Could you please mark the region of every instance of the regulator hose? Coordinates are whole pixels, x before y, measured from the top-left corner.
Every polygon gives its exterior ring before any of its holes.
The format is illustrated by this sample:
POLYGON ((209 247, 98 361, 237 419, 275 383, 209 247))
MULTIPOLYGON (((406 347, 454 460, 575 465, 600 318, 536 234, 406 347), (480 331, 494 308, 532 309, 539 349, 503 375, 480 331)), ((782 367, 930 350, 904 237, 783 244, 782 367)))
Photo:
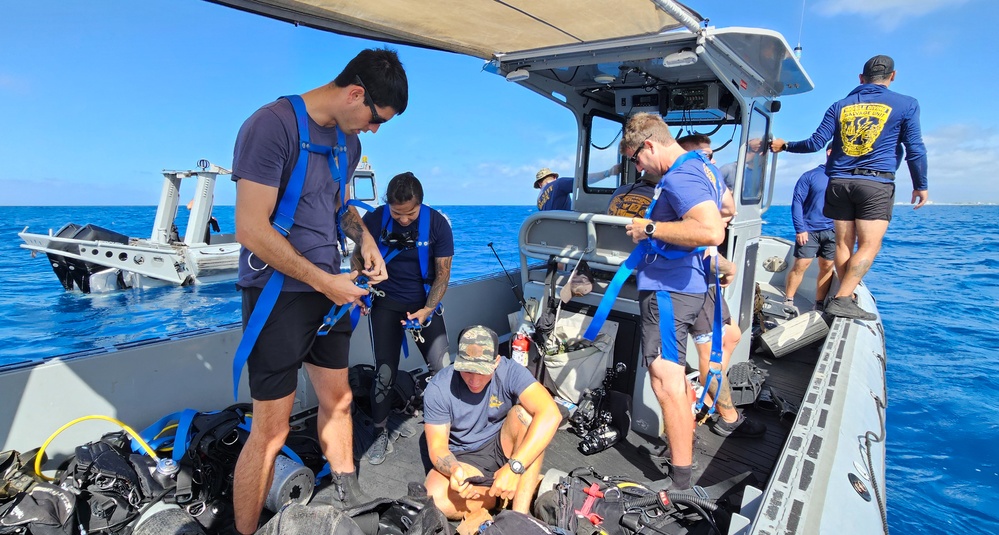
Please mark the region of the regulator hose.
POLYGON ((57 436, 70 427, 80 422, 88 420, 104 420, 115 424, 122 428, 132 439, 136 440, 145 451, 154 461, 158 461, 159 459, 155 452, 142 437, 126 424, 112 417, 101 415, 88 415, 73 420, 63 425, 47 438, 39 449, 35 459, 34 467, 35 475, 46 481, 55 481, 55 478, 49 477, 43 474, 41 470, 41 466, 44 452, 47 447, 57 436))

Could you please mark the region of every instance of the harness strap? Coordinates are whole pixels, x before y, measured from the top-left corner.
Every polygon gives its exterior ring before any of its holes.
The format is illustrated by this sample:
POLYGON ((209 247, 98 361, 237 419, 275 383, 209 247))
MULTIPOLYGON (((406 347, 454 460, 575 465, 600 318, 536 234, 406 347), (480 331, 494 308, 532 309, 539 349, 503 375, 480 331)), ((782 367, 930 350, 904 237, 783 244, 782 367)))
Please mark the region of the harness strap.
MULTIPOLYGON (((683 258, 693 254, 700 254, 706 249, 700 246, 691 251, 676 250, 670 249, 670 245, 654 240, 651 237, 638 243, 627 259, 622 263, 605 292, 589 325, 584 334, 584 338, 592 342, 598 334, 612 309, 621 289, 630 275, 638 266, 643 257, 648 254, 654 254, 672 260, 683 258), (658 244, 663 243, 664 247, 658 244)), ((704 159, 704 155, 699 152, 687 152, 678 158, 662 178, 656 188, 655 193, 646 211, 645 218, 650 219, 654 207, 669 174, 687 160, 696 157, 704 159)))
MULTIPOLYGON (((303 99, 298 95, 281 96, 291 103, 296 117, 299 137, 299 156, 284 193, 279 203, 272 222, 273 227, 282 237, 287 237, 292 227, 306 177, 310 152, 326 155, 333 180, 338 183, 342 207, 335 213, 335 224, 341 251, 345 248, 345 241, 340 222, 340 216, 346 209, 344 201, 346 158, 345 134, 337 127, 337 147, 311 144, 308 123, 308 115, 303 99), (334 158, 336 152, 343 154, 341 158, 334 158)), ((244 366, 281 291, 285 276, 275 269, 260 294, 245 328, 233 359, 233 387, 234 399, 238 399, 239 380, 244 366)))
MULTIPOLYGON (((428 281, 430 265, 430 227, 432 215, 430 207, 423 203, 420 209, 417 241, 416 245, 425 294, 429 296, 431 285, 428 281)), ((405 358, 409 358, 409 348, 405 335, 406 331, 412 331, 416 337, 420 330, 430 324, 434 313, 442 313, 443 304, 438 302, 438 305, 428 318, 426 323, 422 324, 414 320, 403 320, 407 322, 402 326, 404 334, 401 345, 402 352, 405 358)), ((379 243, 379 249, 386 264, 404 250, 398 247, 390 251, 388 245, 379 243)), ((381 229, 390 234, 395 222, 391 217, 389 209, 386 205, 383 209, 381 229)))

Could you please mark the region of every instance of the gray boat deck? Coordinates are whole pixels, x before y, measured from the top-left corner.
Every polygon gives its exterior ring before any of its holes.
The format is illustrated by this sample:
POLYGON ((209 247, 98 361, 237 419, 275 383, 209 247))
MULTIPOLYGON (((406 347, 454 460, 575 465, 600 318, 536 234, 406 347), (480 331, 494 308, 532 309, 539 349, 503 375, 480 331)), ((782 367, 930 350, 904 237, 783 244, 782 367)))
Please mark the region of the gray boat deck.
MULTIPOLYGON (((753 473, 759 487, 767 481, 788 436, 791 422, 781 423, 777 413, 748 406, 744 408, 746 415, 767 424, 767 433, 761 438, 723 438, 712 433, 706 424, 696 430, 694 480, 698 485, 706 487, 748 471, 753 473)), ((371 423, 362 413, 356 413, 354 435, 355 451, 361 488, 371 497, 399 497, 405 495, 411 482, 423 482, 427 469, 421 453, 422 421, 418 415, 410 416, 395 414, 390 418, 390 428, 395 430, 392 452, 383 464, 375 466, 368 463, 364 454, 374 439, 371 423)), ((665 445, 662 440, 630 432, 627 438, 608 450, 589 456, 582 455, 576 448, 579 438, 566 430, 560 430, 546 452, 544 470, 555 468, 566 472, 579 467, 593 467, 599 474, 625 476, 648 484, 663 479, 669 470, 665 458, 661 457, 665 445)), ((818 347, 806 347, 781 359, 764 358, 756 354, 752 359, 757 365, 768 372, 764 387, 771 386, 783 397, 796 404, 800 403, 818 356, 818 347)))

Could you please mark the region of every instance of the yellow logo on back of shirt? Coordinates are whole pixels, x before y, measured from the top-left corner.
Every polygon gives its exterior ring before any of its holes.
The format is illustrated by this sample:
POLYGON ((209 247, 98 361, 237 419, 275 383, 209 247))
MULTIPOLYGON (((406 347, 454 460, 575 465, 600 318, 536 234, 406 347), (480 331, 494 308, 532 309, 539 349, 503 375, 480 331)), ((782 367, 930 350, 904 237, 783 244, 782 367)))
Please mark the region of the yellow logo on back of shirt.
POLYGON ((855 157, 862 156, 871 152, 873 145, 878 139, 893 108, 884 104, 874 103, 860 103, 843 107, 840 114, 840 128, 843 151, 847 156, 855 157))
POLYGON ((503 402, 496 397, 498 396, 493 395, 490 397, 489 406, 491 408, 498 408, 502 406, 503 402))
POLYGON ((608 211, 610 215, 629 217, 644 217, 646 211, 651 201, 650 198, 644 195, 633 193, 622 194, 612 199, 608 211))

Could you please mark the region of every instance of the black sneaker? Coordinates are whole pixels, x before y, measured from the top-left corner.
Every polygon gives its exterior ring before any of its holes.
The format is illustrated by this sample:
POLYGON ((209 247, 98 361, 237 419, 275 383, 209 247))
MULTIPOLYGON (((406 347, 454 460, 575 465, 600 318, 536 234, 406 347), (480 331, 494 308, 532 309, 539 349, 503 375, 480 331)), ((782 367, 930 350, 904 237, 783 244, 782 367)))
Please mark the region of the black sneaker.
POLYGON ((367 453, 368 462, 373 465, 378 465, 384 462, 387 454, 392 452, 394 448, 390 439, 388 430, 383 428, 379 433, 367 453))
POLYGON ((711 428, 712 432, 722 437, 743 438, 753 438, 763 436, 766 431, 766 425, 760 422, 747 418, 744 414, 740 412, 739 417, 734 423, 725 422, 720 416, 711 428))
POLYGON ((833 316, 851 319, 869 320, 877 320, 877 315, 865 311, 849 297, 836 297, 829 301, 825 309, 825 313, 833 316))

